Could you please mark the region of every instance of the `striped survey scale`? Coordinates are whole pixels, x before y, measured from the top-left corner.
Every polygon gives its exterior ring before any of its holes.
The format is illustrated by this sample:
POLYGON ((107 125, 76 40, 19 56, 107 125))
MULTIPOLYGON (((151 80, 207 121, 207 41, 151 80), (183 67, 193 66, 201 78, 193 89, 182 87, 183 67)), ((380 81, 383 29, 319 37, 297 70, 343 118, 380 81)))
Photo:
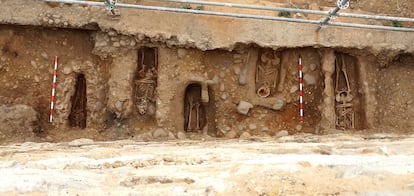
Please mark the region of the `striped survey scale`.
POLYGON ((302 70, 303 68, 302 64, 302 60, 300 56, 299 58, 299 122, 302 123, 304 122, 304 117, 303 100, 303 74, 302 70))
POLYGON ((53 78, 52 85, 51 96, 50 111, 49 123, 53 122, 53 111, 55 103, 56 84, 57 78, 58 61, 58 57, 56 55, 54 59, 54 65, 53 78))

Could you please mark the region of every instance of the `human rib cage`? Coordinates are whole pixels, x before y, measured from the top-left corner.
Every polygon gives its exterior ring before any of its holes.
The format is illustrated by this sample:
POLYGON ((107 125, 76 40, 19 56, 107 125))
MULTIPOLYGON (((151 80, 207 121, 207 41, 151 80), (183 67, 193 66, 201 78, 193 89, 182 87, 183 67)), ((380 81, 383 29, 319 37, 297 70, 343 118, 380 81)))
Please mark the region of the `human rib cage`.
POLYGON ((349 79, 348 75, 347 66, 344 55, 342 54, 337 54, 335 61, 336 79, 335 84, 336 118, 336 127, 343 130, 348 129, 355 128, 355 114, 353 105, 352 100, 353 102, 353 97, 349 79))
POLYGON ((146 48, 141 48, 138 52, 138 63, 136 75, 134 84, 135 86, 135 93, 134 97, 135 101, 135 107, 139 114, 143 115, 148 114, 153 115, 155 112, 156 93, 155 92, 157 84, 157 72, 158 56, 156 48, 150 48, 144 47, 146 48), (154 108, 149 112, 149 108, 150 108, 154 108))
POLYGON ((276 51, 270 50, 265 50, 260 53, 256 69, 255 81, 256 85, 256 93, 259 97, 263 97, 263 98, 267 97, 272 96, 276 93, 277 89, 279 75, 280 69, 280 59, 276 51))

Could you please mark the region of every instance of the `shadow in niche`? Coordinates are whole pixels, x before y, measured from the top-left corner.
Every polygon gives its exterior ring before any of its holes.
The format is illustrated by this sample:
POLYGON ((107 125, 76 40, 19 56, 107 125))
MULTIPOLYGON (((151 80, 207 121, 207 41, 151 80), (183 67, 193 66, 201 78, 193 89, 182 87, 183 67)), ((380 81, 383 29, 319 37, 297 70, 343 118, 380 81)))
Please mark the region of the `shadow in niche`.
POLYGON ((184 105, 184 130, 187 132, 197 132, 201 133, 201 132, 209 134, 211 136, 217 136, 216 128, 215 123, 215 112, 216 112, 214 100, 214 94, 211 88, 207 87, 206 91, 203 92, 202 85, 195 83, 189 84, 186 88, 185 93, 183 105, 184 105), (203 102, 202 97, 203 97, 202 93, 207 93, 209 98, 207 102, 203 102))
POLYGON ((75 92, 71 99, 72 107, 71 106, 71 111, 69 117, 69 125, 72 127, 79 127, 83 129, 86 128, 86 122, 87 112, 86 103, 87 105, 86 82, 85 75, 83 74, 79 74, 76 81, 75 88, 75 92))
POLYGON ((184 130, 187 132, 199 132, 205 127, 206 123, 206 111, 205 106, 202 102, 201 98, 201 94, 202 88, 200 84, 192 84, 188 85, 185 91, 184 110, 184 130))

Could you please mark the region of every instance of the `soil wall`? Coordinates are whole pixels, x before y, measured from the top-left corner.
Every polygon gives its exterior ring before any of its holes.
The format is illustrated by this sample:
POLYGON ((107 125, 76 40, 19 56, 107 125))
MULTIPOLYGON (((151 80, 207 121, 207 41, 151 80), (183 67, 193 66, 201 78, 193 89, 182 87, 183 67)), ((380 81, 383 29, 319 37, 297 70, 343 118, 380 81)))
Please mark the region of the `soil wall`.
MULTIPOLYGON (((316 34, 314 25, 205 16, 184 17, 187 14, 180 14, 122 9, 121 16, 114 17, 97 7, 57 4, 53 6, 38 1, 26 1, 19 16, 11 12, 10 8, 17 5, 18 1, 2 1, 6 6, 0 7, 0 77, 5 87, 0 89, 0 104, 4 106, 1 112, 6 113, 13 109, 12 105, 22 105, 28 112, 27 117, 34 123, 26 123, 27 135, 19 132, 20 138, 46 135, 53 137, 46 140, 57 140, 84 137, 90 137, 100 139, 133 137, 144 134, 145 138, 153 139, 159 137, 179 137, 183 135, 205 135, 232 138, 249 135, 270 136, 300 133, 328 133, 347 130, 356 131, 370 129, 408 132, 413 129, 412 118, 414 113, 410 99, 414 94, 410 80, 413 70, 413 49, 414 34, 410 33, 328 27, 316 34), (49 123, 50 92, 54 56, 59 56, 59 64, 54 123, 49 123), (303 96, 305 116, 305 123, 299 123, 299 89, 298 60, 302 60, 304 89, 303 96), (169 18, 155 22, 150 21, 158 18, 169 18), (25 12, 29 5, 36 9, 25 12), (153 133, 148 130, 159 130, 153 133)), ((2 131, 1 139, 13 138, 13 131, 2 131)), ((1 121, 5 125, 11 122, 11 117, 1 121)))

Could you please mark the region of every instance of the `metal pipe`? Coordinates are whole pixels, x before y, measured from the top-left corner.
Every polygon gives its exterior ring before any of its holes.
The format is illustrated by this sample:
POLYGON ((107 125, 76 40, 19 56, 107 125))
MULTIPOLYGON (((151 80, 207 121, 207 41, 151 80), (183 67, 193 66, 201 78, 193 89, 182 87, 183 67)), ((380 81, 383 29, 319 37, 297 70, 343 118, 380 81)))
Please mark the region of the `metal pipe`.
MULTIPOLYGON (((220 6, 236 8, 257 9, 257 10, 280 11, 286 11, 291 12, 311 14, 320 15, 329 15, 329 11, 323 11, 304 9, 286 8, 282 7, 264 6, 253 5, 245 4, 227 3, 221 2, 203 1, 197 0, 160 0, 163 1, 181 3, 190 3, 204 5, 216 6, 220 6)), ((414 22, 414 18, 394 17, 389 16, 373 15, 362 14, 346 13, 336 13, 335 17, 336 16, 356 18, 372 19, 377 20, 403 21, 406 22, 414 22)))
MULTIPOLYGON (((164 7, 150 6, 131 4, 118 3, 115 7, 125 8, 129 8, 149 10, 159 11, 163 11, 180 13, 203 14, 207 15, 224 16, 235 17, 239 18, 260 19, 267 20, 282 21, 302 23, 319 24, 319 21, 315 20, 300 19, 280 17, 254 15, 246 14, 229 13, 209 11, 197 10, 186 9, 174 8, 164 7)), ((46 2, 56 2, 72 4, 78 4, 94 6, 104 6, 104 4, 100 2, 96 2, 76 0, 43 0, 46 2)))
MULTIPOLYGON (((329 12, 329 16, 324 19, 320 22, 320 26, 318 27, 316 31, 319 31, 322 27, 326 26, 331 19, 336 15, 341 8, 340 9, 340 5, 337 5, 337 7, 329 12)), ((342 5, 345 5, 350 0, 344 0, 342 3, 342 5)))
POLYGON ((331 26, 346 27, 358 28, 371 29, 385 30, 394 31, 412 32, 414 32, 414 28, 395 27, 390 26, 372 25, 361 24, 353 23, 332 22, 330 22, 327 24, 331 26))
POLYGON ((344 13, 337 13, 336 16, 344 17, 357 18, 369 19, 382 20, 396 21, 407 22, 414 22, 414 18, 396 17, 389 16, 373 15, 362 14, 344 13))
POLYGON ((258 5, 238 4, 234 3, 214 2, 210 1, 190 0, 160 0, 163 1, 181 3, 190 3, 202 5, 219 6, 229 7, 234 8, 239 8, 254 9, 258 10, 279 11, 284 11, 300 13, 312 14, 321 15, 327 15, 330 13, 327 11, 322 11, 305 9, 287 8, 282 7, 262 6, 258 5))
MULTIPOLYGON (((163 11, 181 13, 202 14, 206 15, 223 16, 234 17, 238 18, 259 19, 264 20, 283 21, 301 23, 320 24, 320 20, 312 20, 289 18, 268 16, 264 16, 245 14, 228 13, 218 12, 200 10, 196 10, 173 8, 152 6, 148 6, 132 4, 128 4, 118 3, 116 7, 124 8, 128 8, 148 10, 163 11)), ((369 25, 350 23, 329 23, 329 25, 336 26, 351 27, 360 28, 377 29, 384 30, 399 31, 414 32, 414 28, 408 28, 392 27, 373 25, 369 25)), ((76 0, 43 0, 46 2, 54 2, 74 4, 78 4, 94 6, 104 6, 104 2, 96 2, 76 0)))

